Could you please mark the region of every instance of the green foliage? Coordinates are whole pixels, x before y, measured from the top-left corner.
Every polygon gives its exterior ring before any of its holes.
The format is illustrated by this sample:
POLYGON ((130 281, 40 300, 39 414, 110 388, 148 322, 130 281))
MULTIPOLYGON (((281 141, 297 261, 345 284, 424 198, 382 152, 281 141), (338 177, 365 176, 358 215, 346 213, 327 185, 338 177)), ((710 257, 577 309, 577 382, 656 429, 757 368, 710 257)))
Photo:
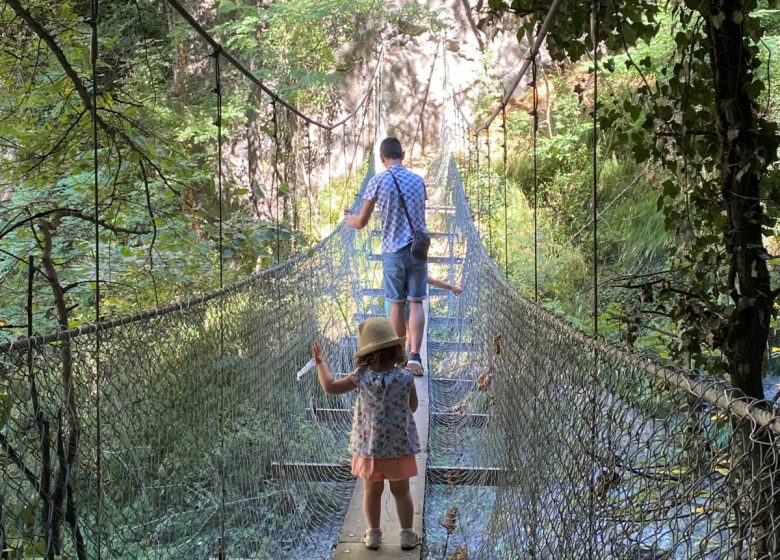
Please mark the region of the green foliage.
MULTIPOLYGON (((30 0, 0 6, 0 90, 0 343, 27 333, 28 270, 34 260, 31 331, 41 334, 94 321, 98 271, 102 317, 123 315, 185 298, 226 284, 292 255, 318 236, 320 223, 308 229, 295 144, 306 131, 291 114, 273 105, 222 59, 220 77, 221 123, 217 123, 215 61, 208 46, 161 1, 101 2, 96 77, 93 83, 90 49, 89 3, 30 0), (96 90, 96 121, 91 116, 93 84, 96 90), (97 124, 97 147, 93 140, 93 121, 97 124), (218 162, 218 139, 224 149, 218 162)), ((124 551, 127 557, 180 557, 177 547, 190 546, 193 524, 204 525, 197 556, 210 556, 219 534, 213 517, 220 459, 239 460, 251 448, 259 454, 254 463, 265 471, 282 432, 294 437, 292 452, 310 453, 318 433, 300 409, 293 425, 282 425, 269 406, 258 411, 248 398, 265 382, 266 369, 247 357, 246 336, 234 335, 241 347, 227 347, 222 362, 207 351, 218 338, 216 316, 195 317, 187 328, 142 342, 144 332, 122 342, 114 330, 103 339, 103 371, 111 372, 110 405, 102 420, 123 435, 104 442, 104 546, 112 550, 132 539, 137 548, 124 551), (231 408, 222 449, 209 453, 204 439, 220 421, 223 389, 231 408), (128 518, 160 520, 143 538, 127 539, 128 518), (153 378, 133 379, 127 374, 148 358, 153 378), (224 370, 236 374, 225 386, 224 370), (184 513, 171 516, 168 506, 184 513), (201 407, 190 406, 199 395, 201 407), (129 441, 141 444, 118 448, 129 441)), ((224 1, 197 17, 241 60, 288 101, 329 121, 330 112, 342 113, 332 89, 345 72, 373 55, 360 50, 372 44, 387 20, 418 33, 439 25, 435 12, 414 6, 377 10, 369 0, 313 2, 295 1, 269 4, 224 1)), ((42 502, 29 482, 10 461, 5 470, 32 496, 20 507, 3 502, 4 536, 10 558, 44 556, 40 540, 42 502)), ((35 432, 29 385, 11 381, 0 384, 0 427, 25 425, 23 458, 36 466, 45 451, 35 432)), ((89 463, 95 448, 91 349, 76 356, 73 384, 87 396, 77 413, 84 430, 77 455, 89 463)), ((360 170, 352 169, 348 177, 332 177, 323 198, 317 185, 306 184, 316 212, 308 213, 319 222, 318 205, 328 198, 340 200, 322 211, 328 224, 339 222, 344 199, 351 202, 360 170)), ((58 402, 68 390, 63 376, 69 362, 62 343, 40 352, 47 371, 37 381, 48 402, 58 402)), ((95 521, 93 464, 79 465, 79 520, 92 527, 95 521)), ((280 498, 270 485, 261 487, 235 515, 243 516, 234 542, 240 543, 257 531, 248 510, 280 498)), ((304 492, 283 498, 290 507, 266 518, 276 528, 290 523, 288 513, 317 497, 304 492)), ((235 302, 244 334, 256 328, 258 301, 235 302)), ((298 341, 268 339, 268 353, 290 355, 298 341)), ((280 406, 298 407, 292 386, 279 391, 280 406)), ((253 549, 271 556, 280 543, 270 540, 253 549)), ((317 460, 337 460, 346 445, 317 460)), ((52 427, 60 411, 44 411, 52 427)), ((257 477, 257 473, 238 472, 236 476, 257 477)), ((75 429, 69 417, 63 431, 75 429)))
MULTIPOLYGON (((181 19, 162 12, 164 5, 150 0, 126 4, 110 3, 100 8, 98 73, 99 213, 104 222, 97 245, 101 258, 101 303, 104 315, 119 315, 168 302, 183 294, 208 290, 219 285, 217 149, 213 63, 205 46, 181 19)), ((58 270, 69 310, 67 321, 72 326, 93 320, 95 295, 94 185, 91 119, 87 107, 90 97, 89 27, 85 23, 87 4, 32 2, 25 5, 31 18, 41 20, 77 77, 76 84, 63 65, 7 4, 0 9, 0 22, 7 30, 0 59, 3 64, 0 129, 3 155, 0 219, 0 280, 0 328, 0 340, 24 334, 28 255, 36 258, 33 330, 45 333, 56 326, 51 287, 40 272, 44 255, 41 220, 52 221, 52 248, 48 256, 58 270), (57 214, 59 207, 76 210, 80 216, 57 214)), ((367 0, 345 2, 218 3, 217 12, 199 15, 239 60, 246 61, 260 77, 306 111, 334 110, 331 87, 345 70, 372 53, 360 53, 359 45, 371 44, 387 18, 398 24, 436 25, 436 14, 417 7, 377 9, 367 0)), ((259 182, 248 187, 232 150, 242 142, 249 124, 266 140, 278 131, 280 142, 292 141, 294 123, 274 123, 243 77, 224 63, 222 70, 222 135, 231 155, 223 159, 222 256, 225 283, 240 278, 307 245, 311 219, 299 211, 306 205, 294 177, 280 181, 276 192, 259 182), (276 198, 282 199, 281 216, 277 216, 276 198)), ((310 199, 321 201, 317 185, 309 186, 310 199)), ((333 207, 326 219, 335 224, 341 212, 333 207)), ((259 163, 259 174, 267 173, 267 163, 259 163)), ((267 156, 267 144, 256 148, 267 156)))
MULTIPOLYGON (((564 314, 584 330, 592 329, 592 212, 592 119, 583 108, 571 84, 579 75, 574 68, 566 78, 549 77, 551 112, 549 127, 545 121, 540 128, 537 143, 536 173, 537 177, 537 267, 540 302, 549 309, 564 314)), ((670 238, 664 229, 662 216, 655 210, 656 198, 653 187, 657 179, 654 167, 634 163, 627 148, 612 141, 606 131, 601 137, 599 189, 599 262, 601 278, 620 278, 665 266, 670 238)), ((482 207, 482 234, 487 241, 492 237, 496 262, 503 266, 507 251, 510 277, 528 297, 534 297, 534 165, 530 115, 522 111, 510 111, 507 115, 508 149, 507 174, 508 210, 508 246, 504 245, 502 162, 493 160, 492 171, 482 170, 478 197, 475 177, 467 175, 473 210, 478 214, 482 207), (487 184, 492 184, 492 201, 487 200, 487 184)), ((601 287, 602 334, 618 339, 621 335, 620 300, 630 301, 620 290, 601 287)), ((528 94, 519 101, 524 108, 530 102, 528 94)), ((492 136, 493 154, 501 140, 492 136)), ((547 119, 543 102, 540 107, 540 118, 547 119)))
POLYGON ((241 59, 252 61, 251 68, 262 80, 267 81, 286 99, 299 107, 310 109, 331 109, 340 102, 340 97, 324 87, 333 84, 338 75, 353 69, 367 48, 375 45, 387 22, 403 32, 417 36, 427 30, 443 29, 443 23, 436 12, 413 2, 399 6, 389 3, 378 3, 373 0, 321 0, 316 2, 297 0, 270 3, 221 0, 216 8, 222 22, 215 27, 215 31, 226 38, 225 45, 241 59))
MULTIPOLYGON (((666 6, 651 1, 599 3, 599 207, 612 200, 611 167, 619 174, 630 169, 632 159, 647 176, 639 179, 636 190, 643 193, 632 201, 619 200, 608 210, 622 219, 600 219, 600 266, 614 280, 601 289, 606 335, 658 349, 661 341, 669 355, 685 364, 722 372, 727 365, 721 352, 727 340, 733 358, 759 299, 739 295, 751 293, 751 279, 765 275, 763 262, 771 258, 760 242, 733 244, 730 231, 763 227, 764 241, 775 235, 778 209, 776 124, 780 115, 770 91, 777 76, 777 64, 768 64, 777 42, 778 12, 771 2, 750 0, 726 22, 725 2, 672 3, 666 6), (710 59, 713 41, 733 40, 733 36, 744 36, 742 52, 747 63, 738 68, 719 68, 741 86, 730 99, 716 103, 717 87, 725 87, 712 69, 718 62, 710 59), (727 201, 739 200, 741 189, 760 184, 763 213, 759 223, 727 201), (750 271, 736 255, 747 254, 754 264, 750 271), (738 25, 731 39, 722 39, 738 25)), ((582 153, 589 152, 590 140, 585 130, 592 110, 592 76, 578 77, 579 67, 593 74, 590 4, 563 3, 546 44, 553 59, 563 63, 584 58, 585 62, 568 67, 570 87, 579 97, 584 111, 567 132, 556 129, 551 142, 540 138, 540 222, 544 228, 548 207, 555 217, 549 226, 559 244, 584 222, 590 210, 585 187, 589 166, 582 153), (543 176, 550 157, 560 164, 548 177, 543 176)), ((551 3, 498 0, 479 3, 495 15, 509 11, 528 17, 521 36, 545 16, 551 3)), ((554 98, 553 116, 573 110, 554 98)), ((737 365, 730 369, 738 385, 744 376, 737 365)), ((756 348, 752 360, 760 360, 761 348, 756 348)), ((528 135, 527 123, 517 133, 528 135)), ((528 172, 518 184, 528 185, 528 172)))

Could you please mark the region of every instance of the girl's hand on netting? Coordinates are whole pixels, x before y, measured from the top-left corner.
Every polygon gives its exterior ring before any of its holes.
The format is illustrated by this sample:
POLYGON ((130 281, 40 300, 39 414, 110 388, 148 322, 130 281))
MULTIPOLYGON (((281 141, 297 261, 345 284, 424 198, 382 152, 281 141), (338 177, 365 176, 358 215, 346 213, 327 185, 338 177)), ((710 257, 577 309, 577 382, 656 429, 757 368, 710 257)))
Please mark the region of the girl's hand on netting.
POLYGON ((451 292, 457 296, 459 296, 462 294, 462 290, 459 286, 449 285, 449 289, 451 292))
POLYGON ((312 347, 312 358, 316 364, 322 363, 321 347, 318 341, 314 340, 312 347))

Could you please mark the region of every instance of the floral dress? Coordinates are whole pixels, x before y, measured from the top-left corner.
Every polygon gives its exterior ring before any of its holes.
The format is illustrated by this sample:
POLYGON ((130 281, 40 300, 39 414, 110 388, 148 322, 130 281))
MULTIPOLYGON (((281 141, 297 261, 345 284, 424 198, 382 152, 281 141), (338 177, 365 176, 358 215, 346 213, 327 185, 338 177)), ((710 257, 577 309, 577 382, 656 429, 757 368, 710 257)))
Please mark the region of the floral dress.
POLYGON ((396 367, 379 373, 363 367, 352 375, 357 386, 358 394, 353 421, 349 450, 353 456, 352 465, 353 474, 373 480, 401 480, 418 474, 414 455, 420 452, 420 444, 415 421, 409 404, 409 400, 414 377, 405 369, 396 367))

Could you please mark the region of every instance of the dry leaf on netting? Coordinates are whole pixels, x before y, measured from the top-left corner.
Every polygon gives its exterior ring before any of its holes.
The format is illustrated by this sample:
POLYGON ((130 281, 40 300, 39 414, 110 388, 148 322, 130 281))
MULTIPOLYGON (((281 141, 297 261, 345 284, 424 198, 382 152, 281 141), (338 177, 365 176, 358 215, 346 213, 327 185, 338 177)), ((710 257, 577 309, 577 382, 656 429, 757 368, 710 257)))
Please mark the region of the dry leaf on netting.
POLYGON ((492 368, 489 366, 485 366, 480 372, 476 380, 476 387, 478 391, 486 391, 490 385, 492 378, 492 368))
POLYGON ((460 481, 460 477, 457 471, 453 470, 447 470, 444 476, 445 482, 448 486, 452 486, 457 485, 460 481))
POLYGON ((448 535, 453 533, 455 531, 457 523, 458 509, 453 506, 448 509, 446 513, 445 520, 443 526, 446 530, 448 535))
POLYGON ((494 336, 493 340, 493 344, 492 351, 494 355, 499 356, 501 353, 501 347, 500 342, 502 338, 502 333, 498 333, 494 336))
POLYGON ((468 396, 461 401, 450 407, 449 407, 448 411, 453 414, 463 414, 466 412, 468 401, 468 396))
POLYGON ((446 560, 468 560, 468 544, 463 544, 458 546, 456 550, 451 554, 446 557, 446 560))

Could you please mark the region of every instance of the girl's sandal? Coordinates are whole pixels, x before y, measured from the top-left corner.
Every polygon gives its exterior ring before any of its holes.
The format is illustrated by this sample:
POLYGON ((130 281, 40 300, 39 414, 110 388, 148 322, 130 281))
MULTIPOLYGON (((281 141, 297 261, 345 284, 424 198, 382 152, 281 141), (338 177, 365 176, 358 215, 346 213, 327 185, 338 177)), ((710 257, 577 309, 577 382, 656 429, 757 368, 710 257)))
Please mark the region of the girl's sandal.
POLYGON ((365 533, 363 538, 364 542, 366 548, 372 550, 376 550, 380 549, 382 533, 381 529, 368 529, 365 533))
POLYGON ((402 550, 411 550, 417 547, 420 543, 420 538, 418 534, 412 529, 403 529, 400 531, 401 545, 402 550))

